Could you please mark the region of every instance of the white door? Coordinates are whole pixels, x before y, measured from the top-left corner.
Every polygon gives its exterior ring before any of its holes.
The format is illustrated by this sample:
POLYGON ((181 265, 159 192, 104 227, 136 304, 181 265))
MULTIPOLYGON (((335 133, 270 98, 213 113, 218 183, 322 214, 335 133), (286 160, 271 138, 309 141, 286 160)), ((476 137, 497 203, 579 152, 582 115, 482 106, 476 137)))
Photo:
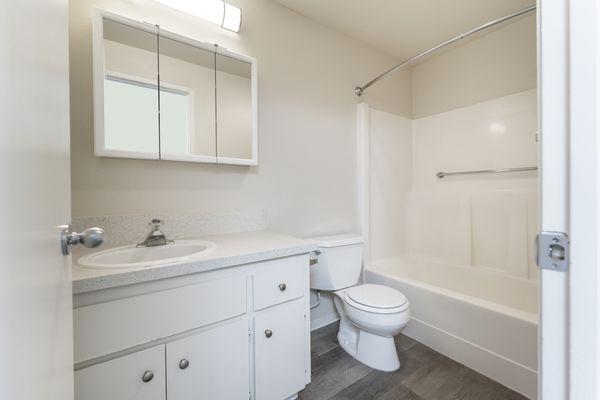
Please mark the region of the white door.
POLYGON ((541 288, 539 393, 542 400, 583 400, 600 398, 599 355, 599 318, 598 229, 600 225, 598 209, 598 128, 598 59, 600 39, 596 25, 599 17, 598 0, 540 0, 538 13, 539 39, 541 166, 541 230, 564 232, 570 236, 571 248, 568 270, 564 272, 548 270, 541 270, 541 288))
MULTIPOLYGON (((567 0, 542 0, 538 7, 539 94, 540 166, 540 219, 542 231, 554 231, 568 233, 568 123, 567 48, 567 18, 565 13, 567 0)), ((539 398, 545 400, 567 400, 567 379, 568 358, 567 347, 567 296, 568 272, 553 271, 541 269, 540 274, 540 314, 538 386, 539 398)))
POLYGON ((165 345, 160 345, 148 349, 132 353, 112 360, 101 363, 76 371, 75 376, 75 400, 166 400, 165 367, 165 345))
POLYGON ((598 161, 600 157, 598 120, 600 116, 599 102, 600 92, 600 33, 598 26, 600 7, 598 0, 579 0, 568 2, 569 7, 567 12, 569 29, 568 43, 569 51, 569 229, 571 240, 571 261, 569 271, 568 333, 569 364, 568 377, 569 399, 577 400, 600 399, 600 349, 599 345, 600 337, 600 289, 598 256, 600 220, 598 191, 600 174, 598 161))
POLYGON ((248 400, 250 392, 250 368, 249 349, 250 343, 248 333, 249 322, 247 318, 242 318, 173 342, 167 343, 166 347, 167 377, 167 398, 173 400, 194 400, 201 399, 224 400, 248 400))
POLYGON ((0 206, 0 360, 0 398, 15 400, 68 400, 73 398, 72 329, 72 299, 70 277, 70 259, 62 255, 59 244, 60 226, 70 220, 68 37, 67 0, 19 0, 2 2, 0 17, 0 178, 1 183, 0 206))

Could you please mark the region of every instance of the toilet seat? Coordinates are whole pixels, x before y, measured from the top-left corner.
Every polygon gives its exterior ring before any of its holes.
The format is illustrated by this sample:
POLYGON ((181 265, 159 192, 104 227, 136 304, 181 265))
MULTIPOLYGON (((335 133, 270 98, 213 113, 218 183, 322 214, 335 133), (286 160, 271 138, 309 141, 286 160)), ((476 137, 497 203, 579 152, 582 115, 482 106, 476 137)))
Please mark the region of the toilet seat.
POLYGON ((352 287, 344 291, 343 299, 346 304, 354 308, 367 312, 378 314, 390 314, 402 312, 408 308, 409 304, 405 296, 399 291, 388 286, 373 284, 364 284, 352 287))

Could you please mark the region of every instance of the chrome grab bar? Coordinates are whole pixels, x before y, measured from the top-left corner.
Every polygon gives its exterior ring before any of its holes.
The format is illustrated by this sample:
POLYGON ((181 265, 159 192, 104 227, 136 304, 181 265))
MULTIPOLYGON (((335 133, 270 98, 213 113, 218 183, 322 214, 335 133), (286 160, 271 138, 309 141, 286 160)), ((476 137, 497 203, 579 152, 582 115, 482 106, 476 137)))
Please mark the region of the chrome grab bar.
POLYGON ((538 166, 532 167, 522 167, 514 168, 496 169, 480 170, 468 171, 446 172, 441 171, 436 173, 437 178, 441 179, 448 176, 462 175, 483 174, 501 173, 514 172, 531 171, 538 170, 538 166))

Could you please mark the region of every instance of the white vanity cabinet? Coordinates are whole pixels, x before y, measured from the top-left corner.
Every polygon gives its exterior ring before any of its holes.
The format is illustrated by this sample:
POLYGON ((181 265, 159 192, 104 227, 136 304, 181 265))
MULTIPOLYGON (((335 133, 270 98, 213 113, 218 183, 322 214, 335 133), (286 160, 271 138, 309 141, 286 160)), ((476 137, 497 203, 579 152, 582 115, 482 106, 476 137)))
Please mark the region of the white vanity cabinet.
POLYGON ((224 400, 285 400, 294 397, 310 380, 309 277, 309 257, 306 253, 297 255, 155 281, 79 294, 74 297, 75 371, 75 400, 159 400, 195 400, 199 399, 224 400))

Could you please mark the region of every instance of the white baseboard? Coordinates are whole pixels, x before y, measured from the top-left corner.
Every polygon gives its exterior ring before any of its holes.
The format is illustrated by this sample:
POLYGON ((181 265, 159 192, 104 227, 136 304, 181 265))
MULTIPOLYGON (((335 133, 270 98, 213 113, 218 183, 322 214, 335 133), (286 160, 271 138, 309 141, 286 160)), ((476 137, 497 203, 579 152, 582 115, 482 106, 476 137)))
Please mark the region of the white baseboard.
POLYGON ((339 320, 339 318, 338 314, 334 312, 320 317, 310 321, 311 331, 313 331, 322 327, 326 326, 339 320))
POLYGON ((403 333, 408 336, 444 355, 459 362, 531 399, 537 398, 537 372, 525 366, 463 339, 413 317, 403 333))

